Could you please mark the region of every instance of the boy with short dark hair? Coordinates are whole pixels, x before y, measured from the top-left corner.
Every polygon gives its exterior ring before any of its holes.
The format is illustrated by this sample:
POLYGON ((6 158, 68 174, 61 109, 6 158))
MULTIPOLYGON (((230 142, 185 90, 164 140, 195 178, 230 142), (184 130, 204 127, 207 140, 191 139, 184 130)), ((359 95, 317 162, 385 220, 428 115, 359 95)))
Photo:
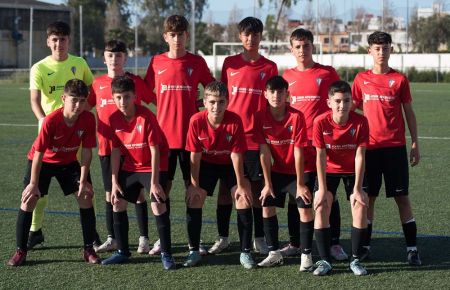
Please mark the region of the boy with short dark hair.
POLYGON ((7 264, 11 266, 20 266, 25 262, 27 254, 27 242, 32 219, 32 213, 39 199, 47 194, 51 180, 55 176, 65 196, 75 194, 80 210, 80 218, 83 236, 84 246, 83 257, 87 263, 98 264, 100 260, 94 251, 92 242, 95 238, 95 215, 92 203, 93 193, 89 174, 89 170, 92 157, 92 148, 96 146, 95 133, 95 118, 93 114, 84 110, 84 106, 88 95, 88 88, 81 80, 73 79, 67 82, 64 87, 64 93, 61 98, 63 102, 63 107, 48 115, 44 120, 40 132, 28 154, 28 163, 24 180, 24 189, 22 193, 21 205, 19 210, 16 227, 17 250, 7 264), (77 159, 76 154, 81 144, 81 166, 77 159))
POLYGON ((352 254, 350 268, 355 275, 366 275, 367 271, 361 264, 363 242, 367 233, 367 209, 368 197, 362 188, 365 160, 365 151, 368 141, 368 127, 367 118, 350 110, 352 106, 351 88, 345 81, 337 81, 330 85, 328 92, 329 97, 327 103, 332 110, 321 115, 314 120, 313 131, 313 143, 317 151, 317 180, 314 201, 315 216, 314 229, 320 260, 316 263, 317 267, 312 274, 319 276, 330 274, 332 270, 330 255, 330 214, 332 203, 341 179, 342 179, 351 206, 352 218, 351 238, 352 244, 352 254))
MULTIPOLYGON (((189 184, 190 178, 189 152, 185 150, 186 137, 190 117, 198 112, 197 105, 198 84, 205 86, 210 82, 214 80, 204 59, 186 50, 186 42, 188 38, 188 28, 189 24, 185 17, 180 15, 172 15, 165 19, 163 38, 170 48, 168 52, 154 56, 151 60, 146 73, 145 80, 150 90, 155 92, 156 96, 157 120, 162 129, 166 134, 169 145, 169 174, 165 193, 169 195, 176 170, 178 159, 186 188, 189 184)), ((160 250, 159 242, 156 242, 149 254, 158 254, 160 250)), ((205 249, 201 254, 206 254, 205 249)))
MULTIPOLYGON (((88 86, 92 84, 93 76, 85 60, 81 57, 74 56, 68 53, 71 41, 70 35, 71 31, 70 27, 67 23, 60 21, 56 21, 48 25, 47 30, 47 46, 51 49, 51 54, 33 65, 30 71, 30 100, 32 110, 38 120, 39 126, 39 130, 45 116, 62 107, 61 95, 63 95, 64 87, 67 81, 74 78, 82 80, 88 86)), ((46 195, 39 199, 33 214, 33 219, 30 231, 29 240, 26 245, 31 250, 36 244, 44 243, 44 236, 42 232, 42 227, 44 215, 44 210, 48 204, 48 196, 46 195)))
MULTIPOLYGON (((99 149, 98 152, 102 173, 104 187, 106 195, 105 211, 108 236, 106 241, 94 249, 98 252, 112 251, 117 249, 117 244, 115 238, 113 224, 113 206, 111 203, 111 191, 112 187, 111 174, 111 144, 107 134, 107 128, 108 120, 112 113, 117 111, 117 107, 113 99, 111 89, 111 83, 114 77, 119 76, 127 76, 135 82, 136 104, 141 104, 142 101, 150 104, 153 94, 148 88, 144 81, 140 77, 125 71, 124 67, 127 59, 127 49, 124 42, 116 40, 111 40, 106 43, 104 51, 104 62, 107 67, 107 73, 94 79, 88 100, 88 104, 92 107, 96 107, 96 111, 98 122, 97 127, 98 145, 99 149)), ((138 200, 135 205, 138 224, 140 234, 137 252, 141 254, 149 252, 148 225, 148 205, 145 199, 138 200)))
POLYGON ((264 267, 269 267, 283 263, 283 257, 279 249, 278 232, 278 223, 276 207, 284 207, 286 193, 292 196, 297 202, 298 210, 297 214, 301 216, 299 227, 301 234, 302 253, 300 271, 311 271, 313 266, 311 254, 312 247, 313 231, 312 191, 314 187, 315 176, 304 172, 304 147, 308 146, 306 123, 302 113, 290 107, 287 102, 289 95, 287 81, 280 76, 274 76, 267 81, 264 94, 268 102, 268 108, 264 111, 257 112, 255 116, 255 129, 260 145, 261 163, 264 175, 264 186, 260 198, 263 208, 264 231, 270 252, 267 258, 257 265, 264 267))
POLYGON ((163 188, 167 179, 167 161, 168 147, 164 135, 158 125, 155 117, 149 109, 135 103, 135 82, 127 76, 117 76, 112 80, 111 87, 113 98, 118 110, 111 115, 108 122, 109 134, 112 143, 111 160, 112 182, 111 201, 113 208, 114 232, 116 236, 118 250, 109 258, 103 261, 103 265, 115 264, 127 262, 131 254, 129 250, 128 233, 129 225, 127 211, 128 202, 136 203, 137 200, 144 200, 142 188, 148 190, 151 201, 151 207, 154 214, 161 244, 161 259, 164 269, 171 270, 177 268, 171 253, 171 237, 169 213, 165 202, 166 198, 163 188), (120 164, 121 152, 124 154, 124 161, 120 164))
POLYGON ((252 221, 252 197, 248 182, 244 177, 243 155, 247 149, 241 118, 238 115, 227 110, 228 100, 228 92, 225 84, 215 81, 210 83, 205 87, 204 102, 205 110, 194 115, 190 121, 188 135, 186 143, 186 150, 190 151, 191 169, 191 184, 186 191, 187 219, 187 225, 189 241, 191 248, 184 265, 188 267, 194 266, 200 262, 201 258, 199 251, 200 237, 202 222, 202 208, 207 195, 212 196, 216 183, 220 178, 236 202, 239 235, 241 246, 240 263, 247 269, 255 268, 255 264, 251 255, 252 221))
MULTIPOLYGON (((293 31, 290 36, 291 52, 295 58, 297 66, 293 68, 285 70, 283 77, 289 82, 290 102, 292 107, 300 111, 304 114, 307 126, 308 138, 310 141, 309 147, 304 148, 305 156, 305 172, 315 175, 316 169, 315 163, 316 157, 315 149, 312 145, 312 136, 313 122, 316 117, 329 110, 327 105, 328 91, 330 84, 340 79, 336 71, 333 67, 324 65, 317 63, 313 60, 314 46, 314 38, 312 32, 308 30, 299 28, 293 31)), ((289 244, 280 251, 285 256, 290 256, 298 253, 300 241, 298 214, 294 200, 290 198, 288 206, 288 225, 290 240, 289 244)), ((331 254, 334 259, 339 261, 348 259, 347 255, 340 244, 339 240, 340 236, 340 209, 338 200, 335 200, 331 209, 330 222, 332 239, 331 242, 331 254)))
POLYGON ((375 203, 381 187, 382 178, 384 176, 386 196, 394 198, 398 208, 406 243, 407 257, 409 264, 419 266, 421 262, 417 248, 417 226, 413 215, 411 203, 409 197, 409 177, 405 133, 405 126, 402 111, 406 120, 411 138, 411 147, 409 161, 412 167, 419 163, 420 158, 416 117, 412 105, 412 99, 408 80, 404 75, 389 67, 389 58, 393 48, 391 36, 385 32, 377 31, 368 36, 368 52, 373 58, 373 69, 358 73, 354 81, 352 90, 355 106, 362 109, 369 122, 370 134, 368 149, 366 153, 367 163, 366 167, 365 188, 369 195, 369 207, 368 211, 369 229, 368 237, 365 243, 366 255, 369 254, 375 203))
MULTIPOLYGON (((259 144, 255 141, 254 134, 254 114, 260 110, 265 110, 266 106, 266 101, 263 94, 267 80, 272 76, 279 75, 276 64, 259 54, 259 45, 262 38, 263 26, 262 22, 258 19, 254 17, 246 17, 238 23, 239 33, 239 37, 242 43, 243 52, 237 55, 227 57, 223 63, 221 81, 227 85, 229 94, 229 105, 228 110, 237 114, 241 117, 243 123, 245 136, 247 143, 248 150, 245 154, 244 160, 247 177, 251 183, 253 196, 253 211, 255 227, 255 233, 254 248, 256 252, 263 254, 268 254, 267 244, 264 238, 262 211, 259 196, 262 189, 262 174, 259 156, 259 144)), ((230 195, 221 188, 219 195, 217 218, 219 238, 214 247, 225 249, 229 245, 228 236, 228 230, 231 211, 232 201, 228 198, 224 198, 230 195)), ((211 252, 217 253, 220 251, 210 251, 211 252)))

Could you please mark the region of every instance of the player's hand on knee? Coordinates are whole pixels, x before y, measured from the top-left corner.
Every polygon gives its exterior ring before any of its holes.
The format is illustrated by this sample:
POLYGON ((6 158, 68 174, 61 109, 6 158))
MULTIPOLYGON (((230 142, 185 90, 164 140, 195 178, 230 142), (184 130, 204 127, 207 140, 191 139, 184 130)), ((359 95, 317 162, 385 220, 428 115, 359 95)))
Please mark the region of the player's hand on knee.
POLYGON ((122 194, 123 192, 119 184, 113 182, 112 186, 111 195, 111 204, 113 205, 118 203, 119 199, 119 194, 122 194))
POLYGON ((161 203, 165 201, 166 200, 166 196, 164 191, 162 187, 159 183, 154 183, 156 184, 151 184, 150 191, 150 199, 152 196, 156 199, 157 203, 161 203))
POLYGON ((327 206, 331 206, 331 204, 329 204, 328 199, 331 198, 332 200, 332 195, 330 191, 327 191, 321 190, 320 189, 315 192, 314 201, 314 208, 315 212, 319 207, 323 207, 326 208, 327 206))
POLYGON ((300 197, 306 205, 308 205, 312 203, 312 196, 310 191, 308 187, 304 185, 298 185, 297 188, 297 197, 300 197))
POLYGON ((196 204, 198 203, 202 203, 207 194, 207 192, 203 189, 197 186, 193 186, 192 184, 190 185, 189 185, 186 191, 186 198, 185 196, 186 203, 189 207, 190 204, 191 206, 196 204))
POLYGON ((41 196, 41 194, 37 185, 33 184, 28 184, 24 190, 23 189, 21 201, 22 203, 26 203, 30 202, 32 198, 34 198, 39 199, 41 196))
POLYGON ((369 201, 367 193, 361 190, 354 190, 352 194, 350 196, 350 202, 352 207, 355 207, 357 204, 358 203, 362 205, 363 206, 368 207, 369 201))
POLYGON ((249 203, 248 204, 250 207, 253 203, 253 195, 251 191, 250 186, 249 184, 244 184, 240 186, 238 185, 233 187, 231 191, 233 196, 236 201, 245 200, 245 203, 249 203))
POLYGON ((79 189, 77 193, 76 194, 77 199, 88 199, 88 198, 92 199, 94 192, 93 194, 93 189, 91 184, 89 182, 85 181, 86 182, 80 182, 79 189))
POLYGON ((263 204, 264 204, 266 199, 270 196, 275 199, 275 194, 272 187, 267 185, 265 185, 261 192, 259 199, 262 205, 263 204))

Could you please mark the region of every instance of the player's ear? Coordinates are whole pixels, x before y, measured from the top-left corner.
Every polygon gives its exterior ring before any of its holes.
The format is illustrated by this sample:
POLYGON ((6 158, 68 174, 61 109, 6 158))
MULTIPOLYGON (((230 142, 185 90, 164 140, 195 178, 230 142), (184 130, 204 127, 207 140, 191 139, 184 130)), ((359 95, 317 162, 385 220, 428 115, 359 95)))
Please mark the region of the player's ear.
POLYGON ((329 96, 327 99, 327 104, 330 109, 331 109, 331 100, 329 96))
POLYGON ((391 45, 390 49, 390 53, 393 53, 394 49, 395 48, 391 45))
POLYGON ((267 92, 267 90, 264 90, 264 96, 267 100, 268 99, 267 92))

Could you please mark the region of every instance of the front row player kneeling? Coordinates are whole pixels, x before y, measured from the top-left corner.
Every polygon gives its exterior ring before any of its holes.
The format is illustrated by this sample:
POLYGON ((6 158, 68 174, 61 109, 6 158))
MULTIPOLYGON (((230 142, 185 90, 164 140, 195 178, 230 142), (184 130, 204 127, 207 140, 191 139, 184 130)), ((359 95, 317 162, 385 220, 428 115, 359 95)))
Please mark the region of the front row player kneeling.
POLYGON ((365 117, 350 110, 352 106, 351 88, 345 81, 337 81, 330 85, 328 92, 329 97, 327 101, 331 110, 317 117, 314 122, 313 129, 313 143, 317 151, 317 186, 314 199, 315 217, 314 229, 318 250, 321 260, 316 263, 317 267, 313 274, 318 276, 330 274, 332 269, 330 254, 330 225, 329 218, 333 199, 341 179, 343 180, 347 196, 350 201, 352 216, 351 238, 352 244, 352 254, 350 268, 355 275, 366 275, 367 271, 360 263, 363 243, 367 234, 367 213, 368 195, 362 190, 365 162, 365 152, 368 141, 368 123, 365 117))
POLYGON ((16 236, 17 250, 11 259, 6 264, 10 266, 20 266, 25 262, 27 254, 27 242, 32 219, 32 214, 38 200, 47 194, 51 180, 55 176, 65 196, 74 194, 80 209, 80 218, 84 244, 83 256, 85 261, 92 264, 99 264, 100 260, 94 251, 92 242, 95 238, 96 231, 95 227, 96 219, 92 202, 93 192, 89 174, 90 165, 92 157, 92 148, 96 146, 95 131, 95 118, 93 114, 84 110, 85 103, 89 92, 87 87, 81 80, 73 79, 65 83, 64 92, 62 97, 63 107, 45 117, 40 132, 28 154, 28 163, 24 180, 25 188, 22 193, 21 203, 16 224, 16 236), (76 153, 82 143, 81 158, 81 165, 77 160, 76 153))
POLYGON ((206 110, 192 116, 189 125, 186 146, 186 150, 190 151, 191 167, 191 184, 186 191, 187 217, 187 223, 190 251, 184 265, 188 267, 197 265, 201 259, 199 248, 202 220, 202 208, 207 195, 212 195, 218 179, 222 179, 231 193, 237 209, 237 219, 241 250, 240 263, 247 269, 255 268, 255 264, 251 255, 252 225, 253 221, 252 208, 252 195, 249 182, 244 176, 243 155, 247 149, 242 122, 239 116, 227 110, 228 100, 228 92, 226 86, 220 82, 213 81, 206 86, 203 99, 206 110))
POLYGON ((270 251, 268 257, 257 265, 261 267, 269 267, 283 263, 283 257, 279 249, 278 226, 276 207, 284 207, 286 193, 291 194, 297 201, 298 213, 301 217, 299 226, 302 251, 300 271, 310 271, 314 268, 311 255, 313 232, 312 190, 314 186, 315 176, 311 173, 304 174, 304 147, 308 146, 308 140, 305 120, 302 113, 290 107, 287 102, 288 94, 288 82, 280 76, 274 76, 267 81, 264 94, 268 102, 267 110, 259 111, 255 116, 255 134, 260 144, 260 154, 265 184, 260 197, 263 208, 263 216, 264 230, 268 246, 270 251))
POLYGON ((128 236, 129 224, 127 213, 128 202, 136 203, 137 199, 143 199, 142 187, 146 189, 149 193, 151 201, 151 207, 156 220, 157 229, 161 243, 161 259, 164 269, 168 270, 175 269, 176 265, 171 253, 171 238, 169 213, 165 203, 166 197, 163 188, 167 180, 168 152, 167 142, 152 112, 143 106, 135 104, 135 88, 133 80, 125 76, 119 76, 114 78, 111 84, 113 98, 118 110, 109 117, 109 137, 112 142, 111 164, 112 174, 112 184, 111 201, 113 205, 113 215, 114 231, 117 240, 118 250, 110 257, 102 261, 103 265, 123 263, 128 261, 130 256, 128 236), (120 154, 124 154, 124 160, 120 169, 120 154))

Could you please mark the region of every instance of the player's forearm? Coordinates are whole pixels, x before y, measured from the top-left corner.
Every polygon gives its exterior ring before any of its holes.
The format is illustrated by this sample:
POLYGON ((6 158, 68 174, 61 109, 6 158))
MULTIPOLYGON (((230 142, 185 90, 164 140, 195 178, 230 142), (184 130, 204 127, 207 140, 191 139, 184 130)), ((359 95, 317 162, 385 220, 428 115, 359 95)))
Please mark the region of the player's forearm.
POLYGON ((364 175, 365 165, 365 154, 366 148, 362 147, 358 147, 356 152, 355 159, 355 180, 354 189, 358 191, 362 191, 362 187, 364 175))
POLYGON ((316 161, 317 173, 317 177, 319 188, 320 189, 324 191, 327 191, 326 177, 326 150, 322 148, 317 148, 317 156, 316 161))
POLYGON ((36 185, 37 186, 39 182, 39 178, 40 172, 42 165, 42 161, 44 154, 44 153, 36 151, 35 150, 34 158, 33 156, 32 164, 30 180, 30 184, 36 185))
POLYGON ((245 182, 244 171, 243 159, 243 155, 240 153, 236 153, 232 152, 231 155, 231 157, 237 181, 237 186, 239 187, 243 187, 245 182))
POLYGON ((118 182, 118 175, 120 164, 120 155, 121 153, 119 148, 112 148, 111 157, 111 167, 112 177, 112 181, 116 183, 118 182))
POLYGON ((191 152, 190 156, 191 178, 191 184, 196 187, 199 187, 199 177, 200 165, 202 153, 195 152, 191 152))
POLYGON ((31 108, 37 119, 39 120, 45 117, 45 114, 41 105, 41 92, 37 90, 31 90, 30 93, 30 100, 31 108))
POLYGON ((267 145, 263 144, 260 147, 260 160, 263 173, 264 177, 264 184, 267 186, 272 187, 271 172, 271 156, 270 151, 267 145))
POLYGON ((90 148, 82 148, 81 155, 81 166, 80 183, 87 182, 90 166, 92 159, 92 149, 90 148))
POLYGON ((303 148, 294 147, 294 156, 295 168, 297 180, 297 186, 302 186, 305 184, 304 177, 304 152, 303 148))
POLYGON ((405 112, 405 117, 410 134, 413 145, 414 143, 417 147, 418 145, 418 133, 416 117, 414 112, 410 103, 405 103, 407 104, 403 104, 404 114, 405 112))
POLYGON ((151 156, 152 156, 151 163, 152 168, 151 181, 150 179, 151 184, 159 184, 160 161, 160 155, 159 146, 150 146, 151 156))

